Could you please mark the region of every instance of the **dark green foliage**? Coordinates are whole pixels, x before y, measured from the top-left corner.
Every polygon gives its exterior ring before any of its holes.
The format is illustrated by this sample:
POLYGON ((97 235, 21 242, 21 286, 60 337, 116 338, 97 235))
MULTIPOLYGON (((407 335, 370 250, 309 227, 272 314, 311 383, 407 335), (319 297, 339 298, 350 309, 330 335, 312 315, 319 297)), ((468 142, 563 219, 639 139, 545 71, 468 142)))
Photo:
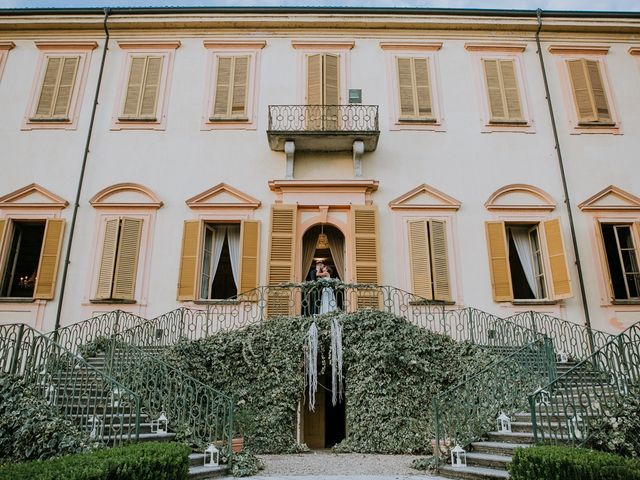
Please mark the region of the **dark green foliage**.
POLYGON ((440 457, 433 456, 431 457, 422 457, 415 459, 411 462, 410 467, 414 469, 419 470, 426 471, 424 470, 435 471, 443 463, 440 457))
POLYGON ((586 449, 560 446, 539 446, 527 448, 520 448, 515 450, 513 460, 509 466, 509 470, 512 480, 640 480, 640 462, 615 455, 586 449))
MULTIPOLYGON (((378 311, 364 310, 353 314, 338 313, 343 332, 346 417, 349 433, 348 438, 335 448, 339 451, 394 453, 427 453, 433 434, 431 422, 431 397, 455 383, 459 371, 470 371, 486 366, 493 357, 471 345, 458 343, 445 336, 434 334, 413 325, 402 318, 378 311)), ((169 361, 205 383, 235 396, 240 417, 252 420, 243 424, 242 433, 248 450, 257 453, 285 453, 299 450, 295 442, 296 411, 304 391, 303 365, 305 338, 311 320, 306 317, 272 319, 239 331, 225 332, 201 341, 180 343, 167 355, 169 361)), ((328 358, 330 339, 330 322, 333 314, 318 317, 320 358, 328 358)))
POLYGON ((29 460, 42 460, 56 456, 83 451, 87 448, 85 441, 86 437, 68 420, 64 419, 58 410, 54 407, 50 406, 35 388, 26 384, 18 377, 10 375, 0 375, 0 463, 9 462, 19 462, 29 460))
POLYGON ((234 477, 243 477, 255 475, 264 468, 262 462, 253 454, 244 451, 234 455, 232 461, 231 472, 234 477))
POLYGON ((105 336, 97 336, 95 339, 88 343, 82 345, 77 349, 84 359, 93 357, 102 352, 107 352, 111 344, 111 339, 105 336))
POLYGON ((130 445, 117 448, 99 450, 89 453, 71 455, 51 460, 8 465, 0 469, 0 480, 186 480, 188 476, 188 455, 191 451, 187 446, 176 443, 166 443, 151 442, 130 445))
POLYGON ((629 393, 625 396, 613 415, 592 419, 589 424, 589 435, 586 446, 598 450, 630 457, 640 458, 640 388, 636 387, 630 389, 629 393))

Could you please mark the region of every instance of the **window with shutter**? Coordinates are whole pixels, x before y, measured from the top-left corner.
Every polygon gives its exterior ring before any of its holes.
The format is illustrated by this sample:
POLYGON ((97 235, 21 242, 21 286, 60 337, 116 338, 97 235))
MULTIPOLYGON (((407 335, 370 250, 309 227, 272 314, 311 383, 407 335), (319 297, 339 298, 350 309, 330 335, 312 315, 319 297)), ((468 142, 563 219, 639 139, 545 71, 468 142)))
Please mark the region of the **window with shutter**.
POLYGON ((600 223, 600 232, 603 242, 608 270, 611 297, 615 300, 640 300, 640 270, 638 258, 638 244, 640 237, 640 223, 636 222, 635 227, 636 232, 634 236, 634 224, 628 223, 600 223))
MULTIPOLYGON (((357 206, 351 205, 351 223, 353 243, 352 249, 353 253, 353 270, 356 283, 378 285, 380 281, 380 273, 377 210, 375 206, 357 206)), ((358 308, 378 308, 380 299, 375 289, 368 293, 366 289, 362 289, 357 292, 357 302, 358 308)))
POLYGON ((446 234, 446 224, 444 220, 428 219, 410 220, 408 224, 410 266, 412 289, 414 294, 429 300, 450 301, 451 295, 446 234))
POLYGON ((526 123, 523 117, 515 60, 511 59, 484 59, 483 63, 486 88, 487 88, 490 119, 490 123, 526 123))
POLYGON ((31 121, 44 121, 48 120, 69 121, 69 109, 80 61, 80 56, 49 56, 47 59, 43 77, 39 90, 38 100, 31 121))
POLYGON ((341 100, 340 91, 340 58, 339 54, 319 53, 307 55, 307 87, 306 102, 308 106, 306 115, 307 129, 312 130, 339 130, 339 105, 341 100))
MULTIPOLYGON (((277 286, 284 283, 294 282, 295 243, 297 222, 297 205, 272 205, 271 216, 271 233, 270 238, 268 272, 267 277, 269 286, 277 286)), ((267 312, 268 316, 283 315, 288 315, 292 312, 293 306, 288 290, 274 288, 269 290, 268 297, 267 312)))
POLYGON ((213 109, 210 120, 247 120, 247 107, 249 76, 250 56, 242 55, 244 56, 218 56, 214 99, 213 104, 213 109))
POLYGON ((143 223, 142 219, 124 217, 108 219, 105 223, 102 251, 98 273, 97 285, 95 299, 100 300, 119 300, 131 301, 135 300, 135 290, 143 223))
POLYGON ((160 55, 145 55, 143 56, 132 56, 129 67, 125 97, 120 118, 127 120, 138 120, 157 121, 157 108, 163 71, 164 56, 160 55))
POLYGON ((432 104, 431 83, 429 69, 429 59, 425 57, 396 57, 397 77, 397 81, 400 115, 399 117, 401 121, 435 121, 435 117, 432 104))
POLYGON ((572 88, 577 117, 579 125, 591 125, 595 124, 609 126, 616 124, 613 120, 602 75, 600 62, 598 60, 580 59, 567 60, 567 65, 572 88))

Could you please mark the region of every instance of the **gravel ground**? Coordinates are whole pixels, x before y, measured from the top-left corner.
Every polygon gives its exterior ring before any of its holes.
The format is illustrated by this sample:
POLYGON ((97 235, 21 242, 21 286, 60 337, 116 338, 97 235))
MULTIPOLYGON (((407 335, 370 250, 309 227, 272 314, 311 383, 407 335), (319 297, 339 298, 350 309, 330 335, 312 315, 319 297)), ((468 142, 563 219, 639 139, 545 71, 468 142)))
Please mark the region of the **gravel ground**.
POLYGON ((412 460, 419 457, 408 455, 341 454, 335 454, 329 451, 315 451, 310 453, 290 455, 259 455, 265 466, 258 476, 252 477, 254 480, 282 478, 289 480, 304 480, 321 479, 331 476, 332 480, 364 480, 368 479, 387 480, 408 480, 437 479, 409 467, 412 460))

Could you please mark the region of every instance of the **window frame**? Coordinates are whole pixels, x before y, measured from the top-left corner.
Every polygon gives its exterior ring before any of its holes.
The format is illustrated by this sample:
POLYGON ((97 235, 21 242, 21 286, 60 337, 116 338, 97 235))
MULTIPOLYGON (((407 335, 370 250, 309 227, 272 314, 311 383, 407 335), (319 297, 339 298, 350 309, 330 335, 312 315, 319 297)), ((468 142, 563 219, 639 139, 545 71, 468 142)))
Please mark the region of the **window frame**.
POLYGON ((549 51, 555 59, 563 95, 563 101, 566 112, 566 118, 570 128, 570 134, 622 134, 622 124, 605 59, 610 47, 599 45, 550 45, 549 51), (598 124, 600 123, 581 124, 578 117, 576 101, 570 75, 568 61, 582 59, 596 61, 599 66, 599 70, 602 80, 605 94, 610 111, 611 122, 598 124))
MULTIPOLYGON (((194 302, 222 302, 229 301, 228 299, 220 298, 203 298, 201 294, 202 292, 202 284, 204 273, 204 269, 206 233, 209 227, 213 231, 213 226, 222 225, 228 226, 231 225, 238 225, 241 231, 242 225, 242 220, 211 221, 209 220, 200 220, 202 224, 202 238, 200 239, 199 246, 198 257, 200 260, 198 267, 196 291, 198 293, 198 297, 194 302)), ((240 286, 236 284, 236 297, 240 290, 240 286)), ((214 275, 208 277, 212 283, 215 278, 215 272, 214 275)), ((240 243, 242 242, 242 238, 240 238, 240 243)))
MULTIPOLYGON (((512 304, 537 303, 555 303, 561 300, 554 299, 550 296, 551 290, 548 281, 550 269, 549 256, 546 246, 545 231, 543 221, 553 219, 551 218, 530 221, 521 219, 515 221, 503 219, 506 232, 510 226, 523 226, 528 227, 527 232, 528 241, 531 247, 532 260, 534 261, 534 275, 537 281, 539 276, 536 272, 538 262, 538 253, 542 272, 544 292, 544 297, 528 299, 526 298, 515 298, 515 294, 513 294, 512 304), (532 231, 535 231, 538 244, 538 252, 534 251, 530 236, 532 231)), ((513 292, 513 278, 511 270, 510 273, 510 279, 513 292)), ((509 242, 507 236, 507 247, 509 250, 509 242)))
POLYGON ((11 41, 0 41, 0 81, 1 81, 5 66, 9 55, 9 51, 15 48, 15 43, 11 41))
POLYGON ((518 43, 483 44, 475 43, 466 43, 465 48, 470 54, 476 83, 476 93, 480 117, 480 129, 482 133, 506 132, 519 133, 535 133, 536 128, 528 92, 527 83, 524 68, 524 55, 527 45, 518 43), (522 121, 492 121, 484 60, 513 61, 519 96, 522 115, 522 121))
POLYGON ((202 43, 207 50, 207 57, 206 76, 201 123, 201 130, 234 130, 257 130, 258 114, 258 105, 260 70, 260 57, 261 51, 266 45, 266 41, 212 40, 206 40, 202 43), (246 113, 245 118, 214 118, 213 114, 219 57, 236 57, 249 56, 247 79, 246 104, 246 113))
POLYGON ((111 130, 123 130, 127 129, 138 130, 166 130, 167 115, 175 53, 181 45, 181 41, 152 41, 144 42, 120 41, 118 43, 123 59, 112 119, 111 130), (133 118, 124 116, 124 107, 126 99, 129 78, 133 57, 146 57, 148 56, 158 56, 162 58, 162 68, 157 96, 155 118, 133 118))
POLYGON ((387 74, 388 96, 391 107, 389 111, 389 130, 420 130, 445 131, 445 121, 442 95, 440 91, 440 73, 438 52, 442 46, 442 42, 380 42, 380 48, 385 52, 387 74), (400 108, 399 87, 397 64, 398 58, 418 58, 427 60, 431 104, 433 115, 431 119, 402 119, 400 108))
POLYGON ((91 61, 92 51, 98 46, 97 42, 35 42, 39 51, 35 74, 22 124, 21 130, 55 129, 76 130, 77 128, 91 61), (36 118, 36 110, 39 102, 41 90, 49 59, 62 57, 79 57, 78 63, 66 118, 36 118))

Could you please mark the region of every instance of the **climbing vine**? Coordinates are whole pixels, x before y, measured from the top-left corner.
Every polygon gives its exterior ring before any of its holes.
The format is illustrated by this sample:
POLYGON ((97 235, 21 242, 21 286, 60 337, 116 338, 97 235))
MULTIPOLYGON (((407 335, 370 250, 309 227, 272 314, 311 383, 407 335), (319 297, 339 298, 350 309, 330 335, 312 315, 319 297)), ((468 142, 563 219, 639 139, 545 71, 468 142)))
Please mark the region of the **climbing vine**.
MULTIPOLYGON (((439 392, 460 381, 460 372, 469 372, 486 365, 493 359, 488 353, 470 344, 456 342, 445 336, 429 332, 411 324, 405 319, 378 311, 364 310, 354 313, 334 313, 317 317, 319 370, 330 369, 330 357, 332 320, 337 319, 342 329, 344 396, 348 434, 346 439, 334 448, 339 451, 394 453, 420 453, 428 451, 433 434, 430 399, 439 392)), ((224 332, 200 341, 179 343, 167 353, 167 359, 209 385, 233 395, 237 403, 237 428, 244 437, 247 448, 256 453, 282 453, 298 451, 303 447, 295 442, 298 404, 305 394, 304 355, 311 319, 304 317, 279 317, 238 331, 224 332)))

